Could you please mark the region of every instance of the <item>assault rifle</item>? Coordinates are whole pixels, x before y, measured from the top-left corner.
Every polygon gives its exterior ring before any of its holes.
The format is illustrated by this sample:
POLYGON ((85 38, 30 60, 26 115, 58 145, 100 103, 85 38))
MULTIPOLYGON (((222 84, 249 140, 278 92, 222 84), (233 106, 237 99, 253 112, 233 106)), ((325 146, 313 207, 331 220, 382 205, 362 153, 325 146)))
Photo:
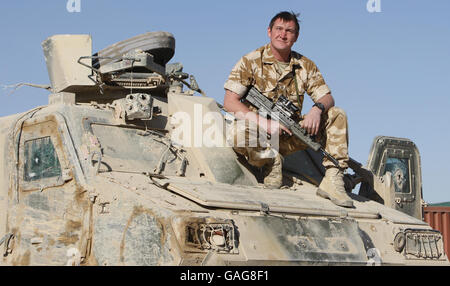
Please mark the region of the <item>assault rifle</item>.
POLYGON ((338 161, 321 147, 320 143, 314 141, 304 128, 303 128, 297 123, 300 119, 299 115, 300 111, 298 107, 296 106, 284 96, 280 96, 276 102, 274 102, 259 92, 255 87, 251 87, 244 99, 257 108, 259 113, 266 115, 273 120, 277 121, 291 131, 293 135, 299 139, 310 148, 317 152, 318 151, 328 158, 336 167, 340 168, 338 161))
MULTIPOLYGON (((300 111, 298 107, 296 106, 284 96, 280 96, 276 102, 274 102, 259 92, 255 87, 251 87, 246 96, 242 98, 242 101, 247 101, 255 107, 257 108, 259 113, 279 122, 292 132, 292 134, 298 138, 310 148, 315 151, 319 151, 325 156, 338 168, 340 168, 338 161, 330 154, 324 150, 320 144, 312 139, 305 129, 304 129, 298 124, 300 111)), ((349 158, 348 166, 358 175, 353 177, 352 176, 349 188, 353 189, 357 184, 363 181, 369 184, 374 189, 380 189, 380 184, 384 183, 368 169, 362 166, 362 164, 351 158, 349 158)))

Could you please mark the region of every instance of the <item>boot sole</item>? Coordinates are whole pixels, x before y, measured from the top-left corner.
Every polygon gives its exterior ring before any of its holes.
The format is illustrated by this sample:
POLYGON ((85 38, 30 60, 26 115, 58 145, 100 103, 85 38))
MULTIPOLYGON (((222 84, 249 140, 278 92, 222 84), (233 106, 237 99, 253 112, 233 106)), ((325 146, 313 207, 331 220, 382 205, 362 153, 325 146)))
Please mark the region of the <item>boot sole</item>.
POLYGON ((334 204, 339 206, 351 208, 354 207, 353 202, 351 201, 340 201, 334 198, 329 196, 329 194, 319 188, 317 188, 316 194, 321 197, 327 199, 331 200, 334 204))

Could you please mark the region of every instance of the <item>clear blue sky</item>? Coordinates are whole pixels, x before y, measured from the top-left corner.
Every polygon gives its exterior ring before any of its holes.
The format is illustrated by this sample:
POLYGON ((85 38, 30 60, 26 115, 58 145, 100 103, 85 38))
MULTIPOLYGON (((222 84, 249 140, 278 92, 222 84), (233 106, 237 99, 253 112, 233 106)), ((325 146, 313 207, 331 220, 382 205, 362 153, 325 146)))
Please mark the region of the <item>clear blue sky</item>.
MULTIPOLYGON (((266 28, 271 17, 279 11, 290 10, 301 13, 301 34, 293 48, 316 62, 331 89, 337 105, 345 109, 349 119, 350 153, 353 158, 365 164, 374 136, 382 135, 410 138, 416 143, 421 154, 424 199, 428 202, 450 201, 450 146, 449 91, 450 71, 450 0, 380 0, 381 12, 369 13, 366 8, 367 0, 306 0, 248 1, 238 0, 216 1, 209 0, 177 1, 127 1, 81 0, 81 13, 69 13, 66 9, 67 0, 39 1, 10 0, 0 2, 0 84, 8 85, 20 82, 49 83, 41 45, 42 41, 53 34, 92 34, 94 52, 111 44, 144 32, 164 30, 173 33, 176 39, 176 53, 171 62, 183 62, 184 71, 195 75, 201 88, 219 102, 223 102, 223 85, 231 68, 241 56, 268 42, 266 28)), ((48 91, 24 87, 9 95, 10 90, 0 88, 0 116, 26 111, 37 105, 46 105, 48 91)), ((305 109, 312 105, 307 98, 305 109)))

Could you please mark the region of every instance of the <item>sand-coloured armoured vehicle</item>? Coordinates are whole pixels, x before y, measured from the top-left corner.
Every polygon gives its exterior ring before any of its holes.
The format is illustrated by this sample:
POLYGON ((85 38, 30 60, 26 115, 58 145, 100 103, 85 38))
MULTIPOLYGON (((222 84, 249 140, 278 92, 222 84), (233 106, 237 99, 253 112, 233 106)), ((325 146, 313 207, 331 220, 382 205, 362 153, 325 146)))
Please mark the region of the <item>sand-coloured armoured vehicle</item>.
POLYGON ((285 158, 284 171, 285 185, 280 189, 264 189, 259 170, 248 166, 225 142, 223 128, 231 123, 212 98, 193 95, 201 90, 193 77, 183 72, 182 64, 169 62, 175 51, 175 38, 168 32, 149 32, 112 45, 96 53, 92 52, 92 38, 88 35, 55 35, 44 41, 43 46, 51 85, 48 105, 38 107, 23 113, 0 118, 0 243, 2 254, 1 265, 294 265, 298 264, 379 265, 449 265, 443 247, 442 236, 421 220, 421 194, 420 155, 411 140, 380 136, 375 139, 367 167, 357 166, 360 175, 347 175, 349 190, 362 181, 359 194, 350 194, 355 203, 355 208, 343 208, 315 195, 323 174, 319 155, 309 150, 297 152, 285 158))

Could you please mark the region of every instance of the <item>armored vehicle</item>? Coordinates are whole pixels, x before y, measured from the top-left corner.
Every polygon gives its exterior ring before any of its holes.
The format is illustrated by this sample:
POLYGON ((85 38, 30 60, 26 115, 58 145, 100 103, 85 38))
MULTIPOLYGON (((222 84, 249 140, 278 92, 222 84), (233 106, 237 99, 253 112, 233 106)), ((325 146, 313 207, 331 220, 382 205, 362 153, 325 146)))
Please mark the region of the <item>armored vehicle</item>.
POLYGON ((232 121, 220 109, 214 99, 196 94, 203 94, 194 77, 184 72, 181 63, 169 63, 175 51, 175 38, 168 32, 149 32, 112 45, 96 53, 92 52, 92 38, 88 35, 54 35, 42 43, 51 84, 48 105, 38 107, 23 113, 0 118, 0 240, 2 265, 436 265, 449 265, 440 234, 421 220, 421 187, 420 158, 417 148, 409 139, 376 136, 367 167, 353 161, 354 174, 345 175, 349 191, 361 182, 359 194, 349 193, 355 203, 355 208, 343 208, 315 195, 323 174, 319 155, 308 150, 295 153, 285 158, 284 171, 284 186, 280 189, 265 189, 261 183, 261 170, 252 168, 225 143, 223 128, 232 121))

